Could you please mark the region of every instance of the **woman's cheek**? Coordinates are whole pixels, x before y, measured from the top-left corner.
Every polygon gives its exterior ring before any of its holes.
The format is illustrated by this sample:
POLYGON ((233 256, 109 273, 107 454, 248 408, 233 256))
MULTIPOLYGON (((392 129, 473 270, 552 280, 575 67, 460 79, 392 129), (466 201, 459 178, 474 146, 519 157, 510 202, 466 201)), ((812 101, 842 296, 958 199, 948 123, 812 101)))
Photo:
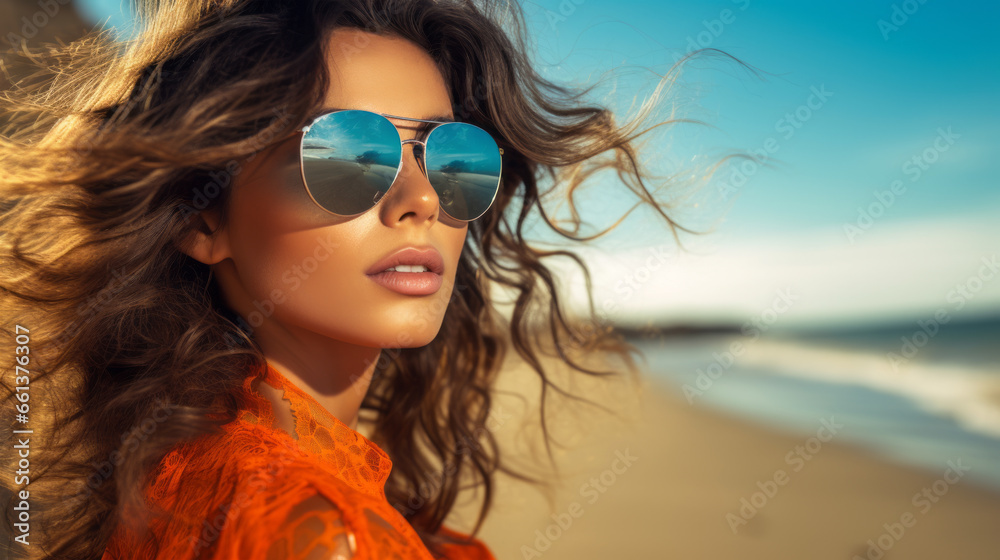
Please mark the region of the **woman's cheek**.
POLYGON ((322 306, 323 302, 334 298, 335 294, 342 293, 352 281, 352 271, 356 268, 355 264, 347 260, 340 249, 342 245, 331 235, 320 230, 312 230, 286 236, 288 242, 276 247, 273 262, 280 263, 280 270, 270 276, 277 279, 277 287, 289 295, 289 299, 308 303, 310 297, 316 305, 322 306))

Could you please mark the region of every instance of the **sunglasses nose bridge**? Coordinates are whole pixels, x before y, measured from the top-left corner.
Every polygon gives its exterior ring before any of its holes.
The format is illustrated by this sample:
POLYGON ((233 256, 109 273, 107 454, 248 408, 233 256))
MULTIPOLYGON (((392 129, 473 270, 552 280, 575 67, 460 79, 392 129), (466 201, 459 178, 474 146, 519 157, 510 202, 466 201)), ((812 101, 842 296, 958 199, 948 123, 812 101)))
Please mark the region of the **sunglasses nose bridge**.
POLYGON ((418 165, 426 176, 425 158, 426 154, 426 144, 424 141, 413 139, 401 140, 401 145, 412 144, 419 145, 421 149, 419 155, 415 145, 413 149, 414 157, 417 161, 419 165, 418 165))
POLYGON ((405 145, 406 144, 417 144, 421 146, 425 151, 426 149, 426 144, 424 141, 413 139, 407 139, 401 141, 401 144, 405 145))
MULTIPOLYGON (((414 158, 417 164, 418 173, 423 176, 422 178, 427 180, 428 185, 433 192, 435 197, 440 196, 437 191, 437 188, 430 182, 426 167, 426 162, 424 158, 426 154, 426 145, 425 141, 414 139, 401 140, 401 145, 414 144, 413 149, 414 158), (418 154, 417 145, 421 148, 418 154)), ((405 163, 401 162, 400 167, 393 181, 391 188, 400 188, 396 186, 400 180, 405 178, 408 173, 412 173, 412 167, 410 171, 405 171, 408 167, 405 163)), ((440 209, 440 203, 438 200, 438 206, 440 209)))

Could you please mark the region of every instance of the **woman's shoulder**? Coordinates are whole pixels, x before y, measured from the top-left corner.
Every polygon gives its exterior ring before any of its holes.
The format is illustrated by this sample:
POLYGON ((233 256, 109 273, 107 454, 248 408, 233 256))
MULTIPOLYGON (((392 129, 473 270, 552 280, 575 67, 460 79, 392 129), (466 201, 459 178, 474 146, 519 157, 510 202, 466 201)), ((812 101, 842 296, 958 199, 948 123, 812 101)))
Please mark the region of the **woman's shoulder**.
MULTIPOLYGON (((154 470, 145 490, 154 515, 147 527, 129 527, 123 524, 112 537, 105 558, 224 558, 211 551, 225 550, 241 539, 244 532, 264 530, 257 524, 278 521, 284 504, 302 501, 315 493, 310 483, 318 479, 326 487, 338 486, 310 455, 298 449, 277 431, 262 425, 238 419, 223 426, 221 431, 175 445, 162 459, 154 470), (158 551, 153 541, 161 542, 158 551)), ((339 501, 347 502, 340 487, 339 501)), ((270 533, 263 531, 256 538, 263 538, 270 533)))
POLYGON ((154 483, 153 495, 166 498, 162 503, 172 512, 183 512, 188 521, 168 531, 168 541, 191 540, 194 548, 179 558, 255 558, 273 560, 296 560, 308 558, 380 559, 389 558, 432 560, 419 537, 385 499, 361 491, 339 477, 337 472, 315 455, 298 449, 287 433, 250 422, 238 420, 225 426, 224 432, 177 449, 174 453, 178 471, 174 475, 164 468, 154 483), (196 531, 199 521, 207 530, 196 531))
MULTIPOLYGON (((242 416, 223 426, 223 430, 177 446, 163 458, 148 488, 149 502, 168 515, 150 526, 151 531, 142 537, 121 530, 110 543, 104 560, 123 558, 247 558, 277 560, 316 558, 434 560, 415 530, 388 501, 383 492, 375 492, 344 475, 343 468, 299 447, 289 433, 256 421, 253 416, 242 416), (161 542, 158 551, 151 541, 161 542)), ((440 533, 466 543, 445 545, 442 552, 448 560, 493 560, 493 556, 482 543, 443 527, 440 533)))
POLYGON ((338 476, 337 472, 317 457, 296 447, 290 435, 279 430, 239 419, 224 426, 222 432, 203 436, 175 447, 164 458, 147 488, 151 504, 167 515, 151 525, 148 533, 141 536, 123 529, 114 536, 105 556, 106 560, 122 558, 170 559, 185 558, 246 558, 276 560, 294 560, 317 557, 363 559, 369 558, 432 559, 413 529, 385 499, 359 490, 338 476), (152 541, 160 542, 157 550, 152 541))
POLYGON ((279 431, 239 419, 224 425, 221 432, 203 435, 193 440, 176 445, 163 457, 154 473, 149 489, 153 498, 183 495, 183 488, 214 488, 221 492, 260 471, 274 474, 286 469, 297 470, 308 470, 315 467, 309 456, 281 437, 279 431))
POLYGON ((298 503, 289 512, 287 516, 274 530, 275 538, 269 543, 266 553, 267 560, 296 560, 308 558, 333 558, 345 560, 381 559, 458 560, 496 560, 491 551, 480 541, 462 533, 442 527, 437 534, 449 537, 455 542, 441 546, 439 556, 432 556, 412 527, 393 508, 363 508, 360 512, 345 510, 339 502, 319 490, 298 503))
POLYGON ((456 541, 454 544, 447 544, 443 546, 443 550, 445 557, 449 560, 495 560, 493 553, 482 541, 467 534, 443 526, 439 529, 438 534, 447 536, 456 541))

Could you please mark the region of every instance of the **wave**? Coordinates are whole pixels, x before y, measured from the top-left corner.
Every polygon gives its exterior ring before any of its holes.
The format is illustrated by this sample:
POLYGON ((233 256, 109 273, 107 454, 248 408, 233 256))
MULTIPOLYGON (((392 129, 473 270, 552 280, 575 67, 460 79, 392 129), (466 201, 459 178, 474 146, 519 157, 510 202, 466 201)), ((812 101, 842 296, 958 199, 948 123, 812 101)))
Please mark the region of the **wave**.
POLYGON ((885 353, 844 349, 836 346, 762 338, 744 345, 746 351, 736 359, 741 369, 750 368, 793 377, 819 380, 831 383, 854 384, 906 397, 928 413, 952 418, 965 429, 1000 439, 1000 376, 994 370, 968 365, 937 363, 914 360, 894 363, 885 353))

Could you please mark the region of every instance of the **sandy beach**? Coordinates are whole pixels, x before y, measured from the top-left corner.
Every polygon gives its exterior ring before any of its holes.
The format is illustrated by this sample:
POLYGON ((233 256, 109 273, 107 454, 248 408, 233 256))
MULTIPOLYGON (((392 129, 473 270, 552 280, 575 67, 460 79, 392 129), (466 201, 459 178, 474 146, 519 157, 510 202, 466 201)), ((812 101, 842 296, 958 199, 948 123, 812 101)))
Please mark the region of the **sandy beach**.
MULTIPOLYGON (((837 440, 837 418, 822 419, 813 438, 781 433, 695 406, 665 386, 645 378, 635 385, 586 380, 573 389, 615 410, 617 418, 595 408, 559 403, 549 416, 553 431, 565 445, 556 452, 560 474, 550 500, 532 486, 501 476, 495 505, 480 534, 500 560, 531 559, 681 558, 798 559, 1000 559, 1000 494, 970 483, 962 476, 974 467, 958 459, 936 473, 896 466, 837 440)), ((540 464, 537 435, 530 426, 537 423, 534 374, 515 356, 510 356, 500 386, 506 391, 491 429, 518 464, 540 464)), ((452 525, 467 528, 473 512, 467 505, 457 511, 452 525)), ((559 360, 547 359, 546 366, 562 372, 559 360)))

